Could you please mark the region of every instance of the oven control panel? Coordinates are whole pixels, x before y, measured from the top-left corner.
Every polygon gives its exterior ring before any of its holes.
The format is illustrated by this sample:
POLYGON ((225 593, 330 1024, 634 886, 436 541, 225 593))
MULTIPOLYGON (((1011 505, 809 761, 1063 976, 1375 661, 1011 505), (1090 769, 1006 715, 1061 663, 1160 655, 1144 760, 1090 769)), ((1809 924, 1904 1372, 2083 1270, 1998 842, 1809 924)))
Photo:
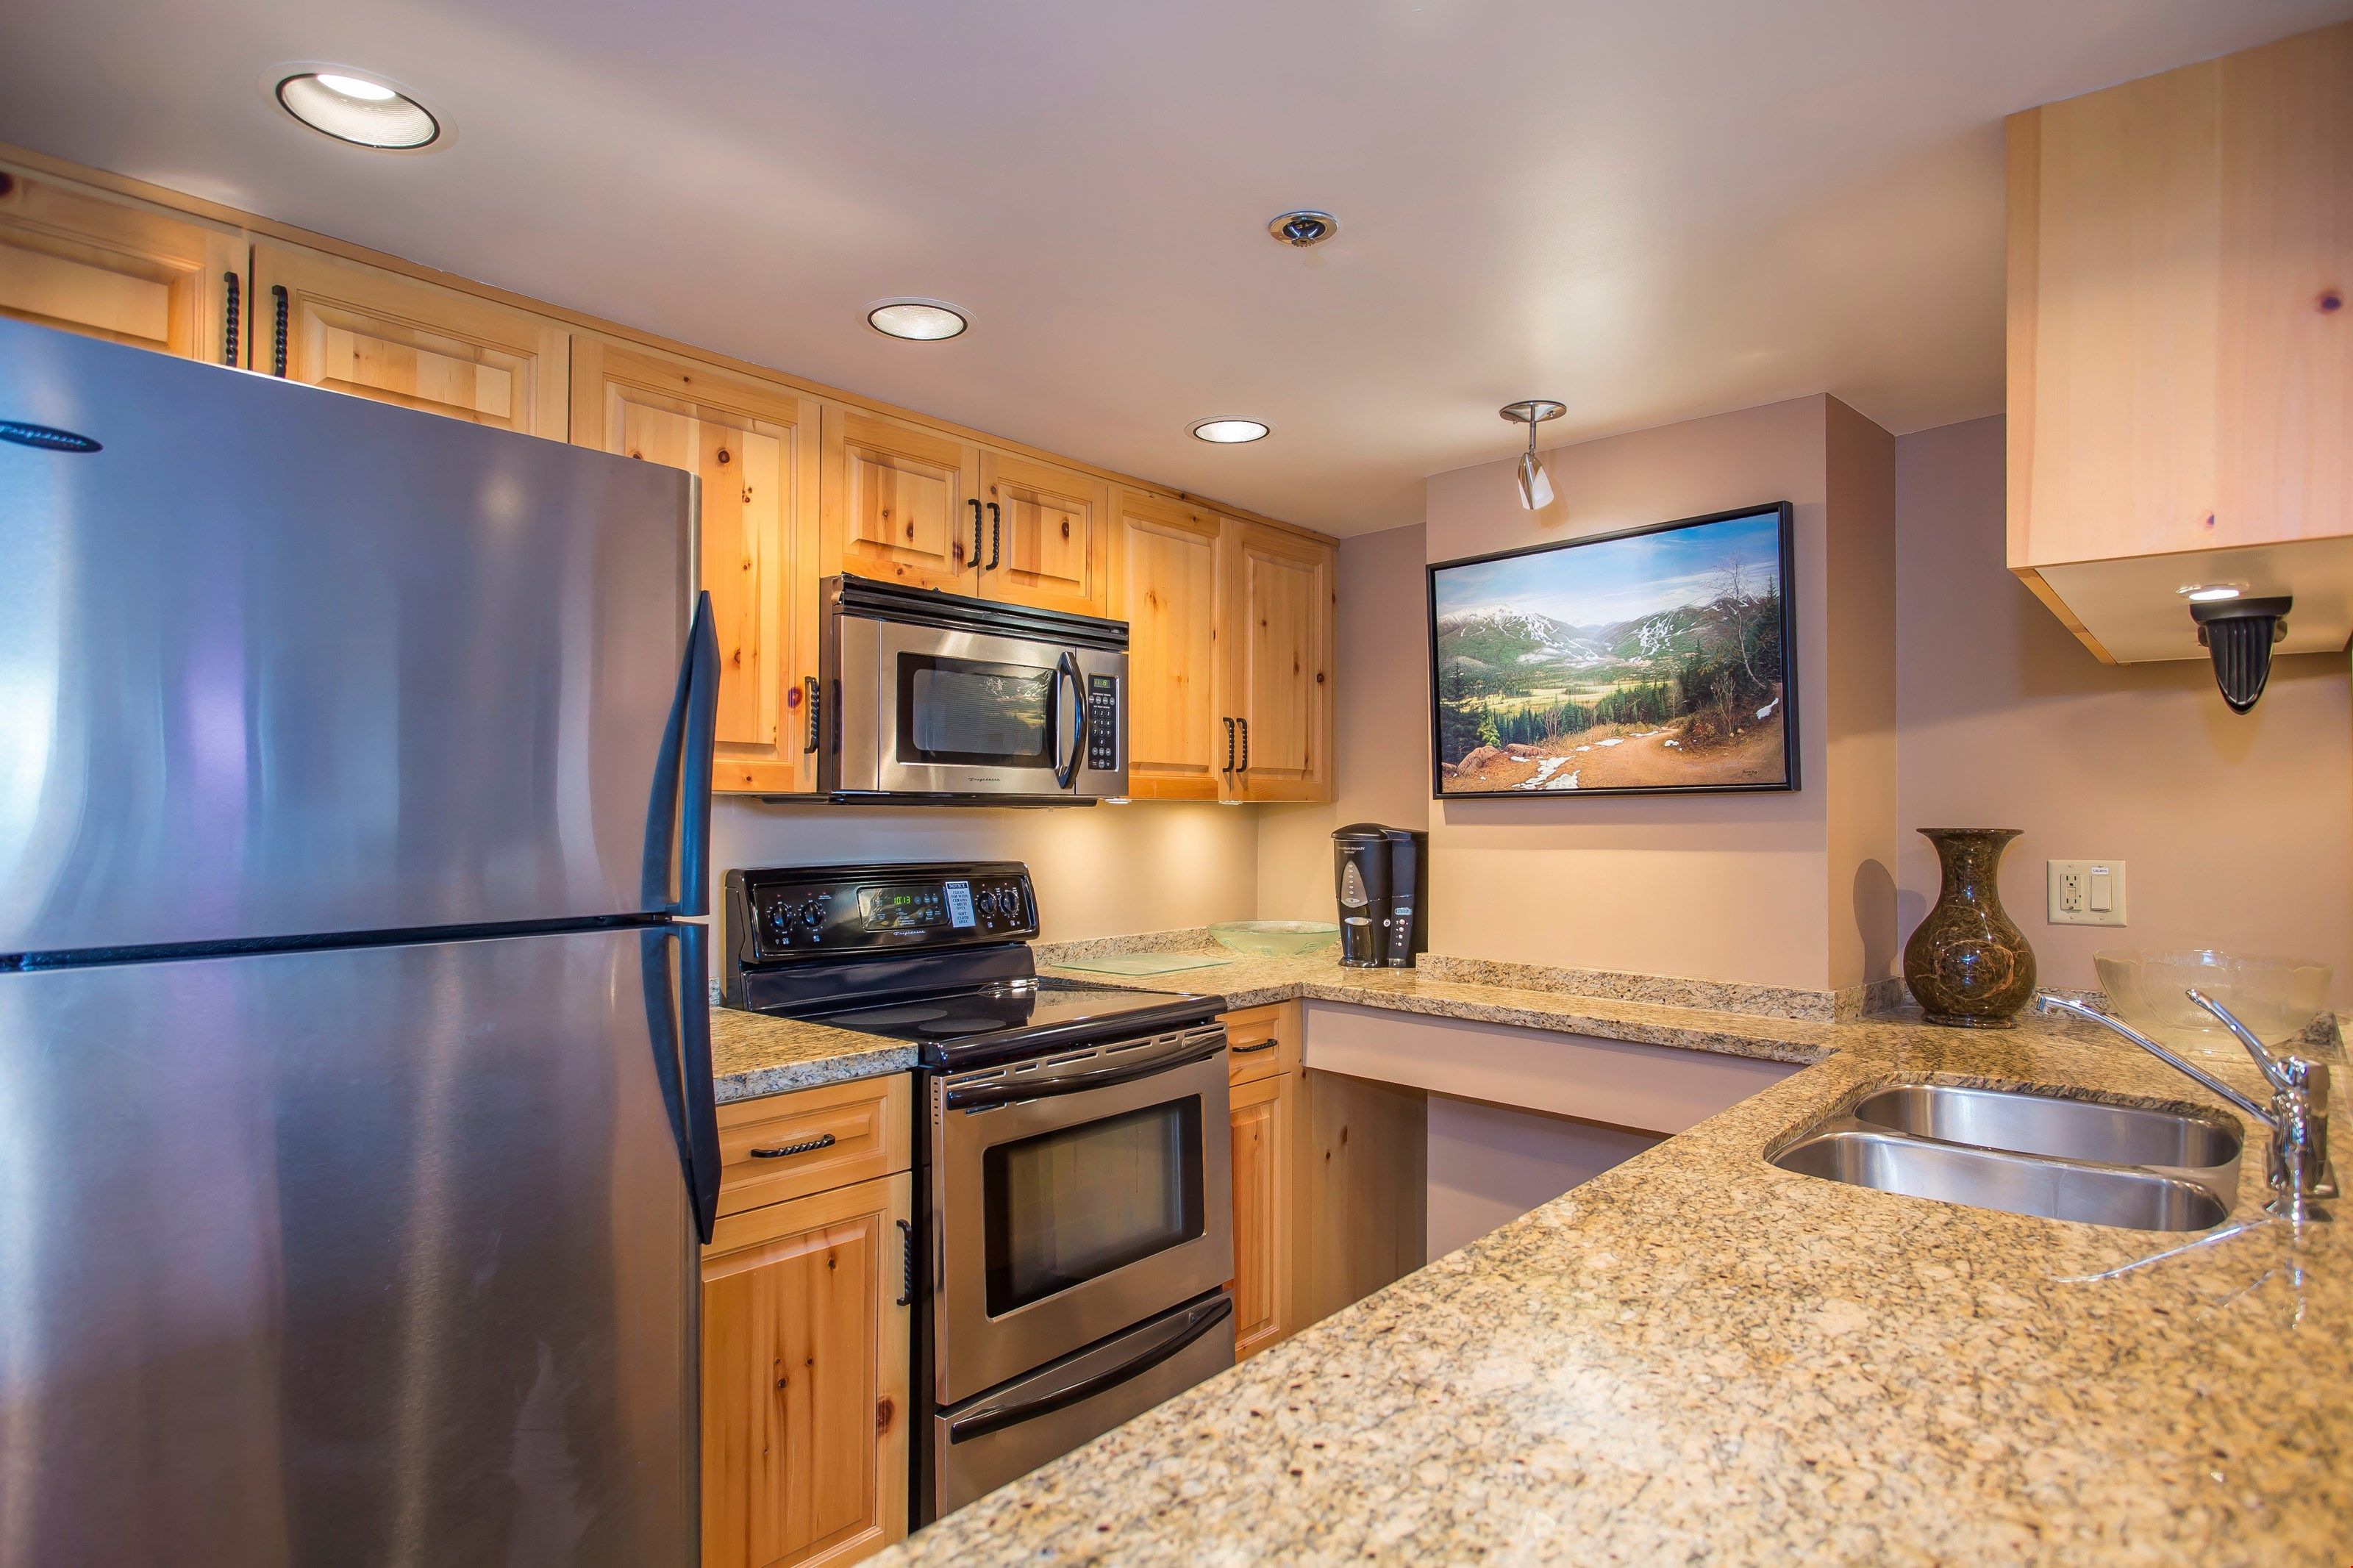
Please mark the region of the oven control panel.
POLYGON ((1119 769, 1119 680, 1113 676, 1089 674, 1085 679, 1085 739, 1086 766, 1092 770, 1109 772, 1119 769))
POLYGON ((727 873, 730 963, 750 964, 812 956, 905 952, 1026 940, 1038 934, 1035 892, 1025 866, 1006 862, 927 865, 873 865, 733 870, 727 873))

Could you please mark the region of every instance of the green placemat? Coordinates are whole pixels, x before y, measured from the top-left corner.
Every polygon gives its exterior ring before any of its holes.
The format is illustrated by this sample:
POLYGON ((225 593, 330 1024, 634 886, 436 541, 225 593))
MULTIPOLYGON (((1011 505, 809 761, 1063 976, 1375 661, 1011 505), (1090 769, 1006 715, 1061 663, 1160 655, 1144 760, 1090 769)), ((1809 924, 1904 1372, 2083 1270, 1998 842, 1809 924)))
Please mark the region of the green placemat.
POLYGON ((1198 953, 1136 952, 1065 959, 1051 967, 1133 977, 1153 975, 1223 965, 1232 961, 1228 957, 1198 953))

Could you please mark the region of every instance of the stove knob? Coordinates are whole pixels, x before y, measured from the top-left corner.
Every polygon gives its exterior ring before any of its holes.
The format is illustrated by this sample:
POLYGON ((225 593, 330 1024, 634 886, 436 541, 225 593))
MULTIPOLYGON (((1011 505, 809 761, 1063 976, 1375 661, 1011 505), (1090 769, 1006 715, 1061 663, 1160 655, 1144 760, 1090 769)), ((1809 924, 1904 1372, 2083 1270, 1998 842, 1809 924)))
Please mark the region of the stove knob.
POLYGON ((980 914, 986 919, 993 919, 997 911, 997 897, 994 889, 983 889, 978 894, 976 900, 980 914))
POLYGON ((827 911, 827 902, 821 899, 813 899, 802 906, 799 914, 802 924, 813 930, 823 923, 827 911))
POLYGON ((791 931, 791 910, 786 903, 779 901, 768 907, 765 922, 771 933, 779 938, 788 938, 791 931))

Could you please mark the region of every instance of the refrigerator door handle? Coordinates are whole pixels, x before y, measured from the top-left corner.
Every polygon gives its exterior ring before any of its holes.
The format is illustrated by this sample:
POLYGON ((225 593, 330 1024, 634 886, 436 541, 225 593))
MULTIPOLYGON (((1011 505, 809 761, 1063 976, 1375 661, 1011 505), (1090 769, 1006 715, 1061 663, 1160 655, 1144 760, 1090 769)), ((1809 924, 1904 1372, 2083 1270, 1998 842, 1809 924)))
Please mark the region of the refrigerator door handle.
POLYGON ((715 1222, 721 1163, 711 1058, 706 958, 707 926, 683 923, 645 931, 643 938, 645 1003, 657 1075, 701 1242, 710 1244, 715 1222), (679 951, 674 984, 669 950, 674 941, 679 951))
POLYGON ((648 909, 698 915, 708 913, 708 846, 712 798, 718 659, 714 624, 708 592, 700 593, 654 773, 647 821, 640 893, 648 909), (673 847, 680 859, 675 899, 672 894, 673 847), (683 816, 679 813, 681 773, 686 792, 683 816))
POLYGON ((715 1113, 714 1083, 711 1050, 707 946, 710 928, 702 924, 682 923, 676 928, 679 943, 679 1032, 690 1159, 688 1175, 697 1232, 705 1246, 712 1240, 719 1194, 722 1160, 715 1113))

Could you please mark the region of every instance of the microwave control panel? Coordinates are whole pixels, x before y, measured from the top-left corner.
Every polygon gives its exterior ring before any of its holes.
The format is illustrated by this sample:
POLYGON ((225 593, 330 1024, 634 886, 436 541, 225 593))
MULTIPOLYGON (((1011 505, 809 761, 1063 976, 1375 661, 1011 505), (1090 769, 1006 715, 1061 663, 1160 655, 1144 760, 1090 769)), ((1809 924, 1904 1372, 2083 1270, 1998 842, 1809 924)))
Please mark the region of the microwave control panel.
POLYGON ((1086 678, 1085 721, 1086 764, 1091 770, 1113 771, 1119 767, 1119 682, 1115 677, 1090 674, 1086 678))

